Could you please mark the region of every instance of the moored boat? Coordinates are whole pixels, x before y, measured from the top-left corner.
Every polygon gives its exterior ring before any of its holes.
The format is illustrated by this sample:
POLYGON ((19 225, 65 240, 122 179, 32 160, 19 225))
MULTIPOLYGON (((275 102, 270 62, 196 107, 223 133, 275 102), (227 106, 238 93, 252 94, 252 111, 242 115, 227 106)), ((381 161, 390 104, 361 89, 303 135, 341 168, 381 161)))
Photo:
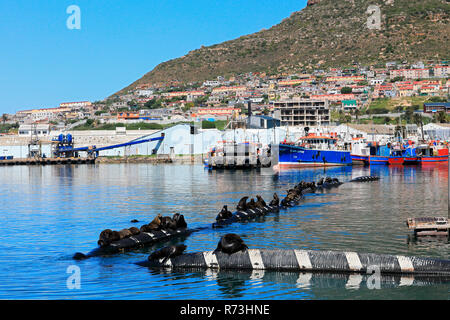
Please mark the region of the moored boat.
POLYGON ((284 142, 279 144, 279 156, 278 169, 289 168, 316 167, 333 166, 344 166, 352 164, 352 158, 349 150, 344 150, 343 146, 338 144, 338 139, 333 137, 310 134, 309 135, 298 139, 297 143, 284 142))

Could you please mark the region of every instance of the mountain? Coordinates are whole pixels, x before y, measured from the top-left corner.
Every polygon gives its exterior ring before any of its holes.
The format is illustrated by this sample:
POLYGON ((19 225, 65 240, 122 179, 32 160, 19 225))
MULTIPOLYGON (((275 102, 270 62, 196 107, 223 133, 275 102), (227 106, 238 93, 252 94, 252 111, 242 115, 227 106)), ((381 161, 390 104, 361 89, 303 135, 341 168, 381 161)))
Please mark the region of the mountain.
POLYGON ((450 31, 450 0, 309 0, 307 6, 269 29, 218 44, 191 51, 184 56, 162 63, 120 92, 120 94, 143 83, 165 83, 171 80, 177 80, 183 82, 193 82, 247 72, 266 72, 270 74, 302 70, 310 68, 336 66, 349 66, 354 62, 365 64, 374 64, 390 61, 408 61, 449 59, 450 53, 449 39, 450 31), (380 29, 374 29, 367 26, 377 26, 377 11, 368 12, 369 5, 377 5, 380 10, 380 29))

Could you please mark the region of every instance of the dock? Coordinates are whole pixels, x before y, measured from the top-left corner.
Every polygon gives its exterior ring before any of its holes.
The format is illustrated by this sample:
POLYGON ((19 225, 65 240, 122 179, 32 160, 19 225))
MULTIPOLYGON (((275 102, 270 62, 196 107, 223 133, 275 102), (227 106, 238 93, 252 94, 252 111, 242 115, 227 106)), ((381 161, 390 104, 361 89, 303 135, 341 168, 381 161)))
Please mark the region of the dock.
POLYGON ((406 223, 409 229, 414 231, 415 236, 448 236, 450 228, 450 222, 448 218, 442 217, 421 217, 419 218, 411 218, 407 219, 406 223))
POLYGON ((93 158, 77 158, 74 157, 70 158, 20 158, 12 159, 0 160, 0 166, 26 165, 54 165, 77 164, 94 164, 96 160, 93 158))

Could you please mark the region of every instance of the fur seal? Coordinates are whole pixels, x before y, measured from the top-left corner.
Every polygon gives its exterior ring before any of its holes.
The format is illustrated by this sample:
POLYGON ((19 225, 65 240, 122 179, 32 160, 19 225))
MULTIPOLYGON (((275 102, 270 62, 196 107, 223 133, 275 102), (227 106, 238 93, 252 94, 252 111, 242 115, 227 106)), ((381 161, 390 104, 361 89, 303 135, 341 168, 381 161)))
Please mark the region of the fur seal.
POLYGON ((253 197, 247 205, 247 209, 256 209, 256 203, 253 197))
POLYGON ((234 253, 248 249, 247 245, 244 243, 240 236, 236 234, 231 233, 223 236, 218 243, 217 248, 215 249, 213 253, 220 252, 226 253, 226 254, 230 255, 234 253))
POLYGON ((140 221, 136 219, 134 219, 129 222, 133 223, 137 223, 140 221))
POLYGON ((169 258, 181 255, 187 247, 186 245, 178 245, 176 246, 171 246, 163 247, 163 248, 152 253, 148 258, 149 261, 160 260, 158 259, 164 258, 164 260, 160 263, 164 264, 169 258))
POLYGON ((224 205, 222 209, 219 213, 216 218, 216 222, 217 221, 228 219, 232 217, 232 212, 229 211, 227 207, 227 205, 224 205))
POLYGON ((160 214, 159 213, 152 222, 146 225, 141 226, 140 231, 143 232, 149 232, 157 230, 161 229, 160 228, 162 215, 160 214))
POLYGON ((183 215, 179 213, 175 213, 172 218, 172 219, 175 223, 176 227, 176 229, 183 228, 187 228, 187 223, 185 222, 184 215, 183 215))
POLYGON ((123 240, 121 239, 127 238, 131 236, 132 236, 132 234, 130 230, 128 229, 123 229, 119 231, 118 230, 119 238, 118 240, 123 240))
POLYGON ((162 229, 169 229, 176 230, 176 222, 170 217, 165 216, 167 217, 161 217, 161 223, 160 225, 162 229))
POLYGON ((277 206, 278 208, 279 204, 280 201, 278 196, 277 193, 274 193, 273 198, 269 204, 271 206, 277 206))
POLYGON ((264 209, 267 205, 266 203, 260 195, 257 195, 256 198, 257 198, 256 207, 262 209, 264 209))
POLYGON ((132 227, 128 229, 130 231, 132 235, 136 235, 140 233, 140 230, 139 229, 135 227, 132 227))
POLYGON ((109 245, 113 240, 113 231, 110 229, 104 229, 100 234, 98 242, 98 245, 102 247, 105 246, 109 245))
POLYGON ((237 210, 239 211, 243 211, 247 210, 247 204, 246 202, 248 198, 248 196, 246 196, 242 198, 241 199, 238 204, 237 206, 237 210))

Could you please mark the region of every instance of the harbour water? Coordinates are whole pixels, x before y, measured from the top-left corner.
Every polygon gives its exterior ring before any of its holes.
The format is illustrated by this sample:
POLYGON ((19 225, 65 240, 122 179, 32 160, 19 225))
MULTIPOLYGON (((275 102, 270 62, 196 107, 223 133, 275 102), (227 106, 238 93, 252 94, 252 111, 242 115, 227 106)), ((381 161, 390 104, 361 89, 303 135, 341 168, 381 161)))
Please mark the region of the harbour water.
POLYGON ((286 190, 301 180, 316 180, 325 175, 348 181, 352 178, 365 175, 379 175, 382 180, 368 183, 346 183, 337 188, 317 194, 308 194, 301 205, 252 222, 236 223, 220 229, 208 229, 171 242, 187 244, 187 252, 214 250, 221 235, 228 233, 239 233, 250 248, 274 249, 348 250, 360 252, 428 257, 448 259, 450 250, 449 238, 415 240, 409 234, 405 222, 408 217, 447 215, 447 164, 425 166, 385 166, 306 169, 275 173, 269 168, 256 171, 208 171, 199 165, 102 164, 36 167, 32 166, 0 167, 0 299, 314 299, 449 299, 450 283, 436 280, 417 282, 398 277, 382 278, 380 288, 371 288, 367 275, 352 280, 348 275, 288 273, 284 272, 188 271, 150 270, 133 264, 148 258, 148 254, 162 245, 117 255, 77 261, 70 259, 75 252, 88 252, 95 247, 100 231, 107 228, 118 229, 132 226, 131 219, 139 219, 137 226, 150 222, 156 214, 171 215, 175 212, 183 213, 190 227, 210 225, 224 204, 233 209, 243 195, 261 195, 269 201, 275 191, 283 196, 286 190), (69 289, 67 268, 73 265, 80 267, 80 289, 69 289))

